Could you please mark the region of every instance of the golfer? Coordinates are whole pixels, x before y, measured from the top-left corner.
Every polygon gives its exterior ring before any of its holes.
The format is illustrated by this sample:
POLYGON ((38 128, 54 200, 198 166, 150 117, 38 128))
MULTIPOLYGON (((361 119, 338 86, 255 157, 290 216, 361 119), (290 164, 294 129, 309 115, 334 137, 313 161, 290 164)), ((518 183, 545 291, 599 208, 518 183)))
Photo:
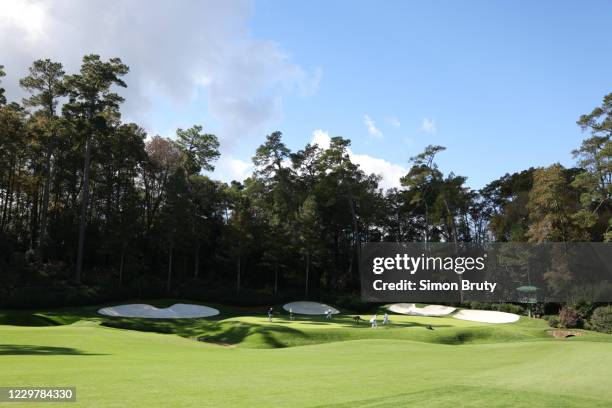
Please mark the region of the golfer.
POLYGON ((377 326, 377 316, 375 313, 375 316, 374 314, 370 320, 371 326, 372 328, 376 328, 377 326))
POLYGON ((291 307, 289 310, 290 320, 294 320, 294 315, 291 307))
POLYGON ((389 323, 389 317, 387 313, 385 313, 383 317, 383 321, 382 324, 384 325, 388 325, 389 323))
POLYGON ((272 322, 273 313, 273 309, 271 306, 268 311, 268 318, 269 322, 272 322))

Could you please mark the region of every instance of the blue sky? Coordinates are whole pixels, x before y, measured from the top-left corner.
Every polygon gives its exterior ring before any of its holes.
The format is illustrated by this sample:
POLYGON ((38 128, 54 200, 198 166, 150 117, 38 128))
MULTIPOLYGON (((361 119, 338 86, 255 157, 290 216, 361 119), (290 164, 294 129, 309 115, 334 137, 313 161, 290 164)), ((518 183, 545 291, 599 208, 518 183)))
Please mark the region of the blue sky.
POLYGON ((606 93, 612 92, 611 1, 325 1, 235 0, 223 2, 186 0, 178 3, 150 0, 82 2, 75 0, 5 0, 0 11, 0 63, 6 65, 7 77, 4 83, 9 97, 18 100, 22 95, 16 84, 34 58, 49 57, 63 62, 69 72, 77 69, 82 55, 94 52, 106 57, 119 56, 130 66, 123 119, 139 122, 152 134, 172 136, 176 128, 200 124, 221 138, 222 154, 215 176, 227 180, 246 176, 254 150, 272 130, 282 130, 288 145, 295 151, 311 141, 338 135, 352 139, 351 155, 365 170, 383 174, 385 186, 397 185, 398 178, 409 168, 408 160, 430 143, 448 147, 437 159, 442 171, 468 176, 468 185, 476 189, 508 172, 560 162, 568 167, 574 163, 570 152, 586 137, 575 124, 576 119, 599 104, 606 93))
POLYGON ((469 186, 480 187, 505 173, 559 161, 565 165, 573 164, 570 152, 585 136, 575 124, 577 117, 599 104, 604 94, 612 91, 612 47, 609 32, 612 2, 496 2, 490 1, 296 2, 261 1, 256 4, 253 26, 255 35, 276 40, 304 66, 321 66, 323 73, 318 92, 311 97, 286 99, 280 126, 292 146, 299 147, 316 127, 353 140, 353 150, 402 164, 429 144, 441 144, 449 149, 438 157, 441 169, 468 176, 469 186), (370 137, 363 122, 364 114, 369 115, 383 134, 379 139, 370 137), (435 123, 436 133, 420 130, 425 117, 435 123), (399 128, 388 123, 388 118, 396 118, 401 124, 399 128))

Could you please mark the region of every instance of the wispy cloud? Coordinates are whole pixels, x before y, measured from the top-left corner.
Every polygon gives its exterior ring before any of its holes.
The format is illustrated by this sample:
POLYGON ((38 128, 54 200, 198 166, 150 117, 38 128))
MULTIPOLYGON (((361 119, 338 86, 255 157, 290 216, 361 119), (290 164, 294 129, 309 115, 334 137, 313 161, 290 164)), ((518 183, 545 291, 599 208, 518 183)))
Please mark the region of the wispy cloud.
POLYGON ((401 124, 398 118, 396 117, 388 117, 386 120, 387 123, 391 126, 395 128, 400 128, 401 126, 401 124))
POLYGON ((376 138, 381 138, 383 137, 383 133, 376 127, 375 123, 370 116, 366 114, 365 116, 364 114, 364 123, 370 136, 376 138))
POLYGON ((432 134, 436 134, 437 130, 434 120, 427 118, 423 118, 420 130, 426 133, 432 134))

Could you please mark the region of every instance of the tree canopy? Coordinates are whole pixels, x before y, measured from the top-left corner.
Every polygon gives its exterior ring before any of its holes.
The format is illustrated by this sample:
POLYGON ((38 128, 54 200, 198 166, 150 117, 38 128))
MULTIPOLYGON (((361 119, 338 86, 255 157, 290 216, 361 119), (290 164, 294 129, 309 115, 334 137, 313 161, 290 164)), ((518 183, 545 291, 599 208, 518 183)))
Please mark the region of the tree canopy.
MULTIPOLYGON (((311 143, 294 152, 284 143, 281 131, 269 134, 253 154, 254 171, 246 180, 227 183, 209 177, 220 154, 218 138, 197 124, 187 129, 177 129, 175 136, 148 135, 138 124, 124 122, 121 117, 122 98, 117 90, 127 86, 123 79, 130 69, 117 57, 105 61, 96 55, 86 55, 78 72, 66 74, 61 63, 47 59, 35 61, 20 84, 29 95, 21 102, 7 101, 0 87, 0 293, 0 298, 7 299, 20 287, 82 285, 100 292, 119 287, 134 295, 165 292, 183 294, 224 292, 241 298, 251 293, 269 296, 288 294, 312 296, 326 292, 355 293, 360 289, 357 268, 363 243, 381 241, 472 242, 612 241, 612 142, 612 93, 605 96, 601 105, 578 119, 578 125, 590 134, 574 152, 575 168, 565 168, 559 164, 507 174, 477 191, 469 188, 463 175, 441 172, 436 160, 446 152, 443 146, 430 146, 409 160, 410 170, 401 178, 401 187, 384 191, 378 175, 368 174, 349 156, 350 139, 335 136, 327 149, 311 143)), ((0 79, 5 75, 0 65, 0 79)))

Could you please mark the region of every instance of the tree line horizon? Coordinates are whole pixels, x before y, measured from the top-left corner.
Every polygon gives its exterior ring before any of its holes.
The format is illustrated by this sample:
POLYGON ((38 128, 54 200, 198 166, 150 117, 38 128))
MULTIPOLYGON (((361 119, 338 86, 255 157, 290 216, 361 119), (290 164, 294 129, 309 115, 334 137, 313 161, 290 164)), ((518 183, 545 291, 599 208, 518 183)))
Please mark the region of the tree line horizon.
MULTIPOLYGON (((612 92, 605 95, 601 105, 578 117, 577 124, 589 135, 573 152, 575 167, 565 168, 560 163, 504 175, 476 191, 465 185, 466 177, 453 173, 443 174, 435 160, 445 147, 431 145, 409 160, 411 167, 400 180, 401 188, 382 189, 379 175, 365 173, 349 156, 350 139, 333 136, 327 149, 312 143, 294 152, 283 143, 281 131, 269 134, 253 155, 254 172, 244 181, 225 183, 202 174, 202 170, 211 171, 220 155, 218 138, 198 125, 176 131, 176 137, 149 136, 139 125, 121 121, 121 105, 125 99, 114 91, 128 86, 122 79, 130 70, 118 57, 105 60, 94 54, 84 56, 79 72, 67 75, 61 63, 45 59, 34 61, 19 84, 29 95, 20 102, 7 101, 0 86, 0 277, 0 295, 9 296, 14 288, 50 285, 133 287, 154 282, 169 293, 192 287, 218 287, 238 295, 246 288, 276 295, 281 291, 293 291, 306 297, 322 291, 358 292, 360 245, 366 242, 531 242, 612 241, 612 92)), ((0 81, 5 74, 0 64, 0 81)))

